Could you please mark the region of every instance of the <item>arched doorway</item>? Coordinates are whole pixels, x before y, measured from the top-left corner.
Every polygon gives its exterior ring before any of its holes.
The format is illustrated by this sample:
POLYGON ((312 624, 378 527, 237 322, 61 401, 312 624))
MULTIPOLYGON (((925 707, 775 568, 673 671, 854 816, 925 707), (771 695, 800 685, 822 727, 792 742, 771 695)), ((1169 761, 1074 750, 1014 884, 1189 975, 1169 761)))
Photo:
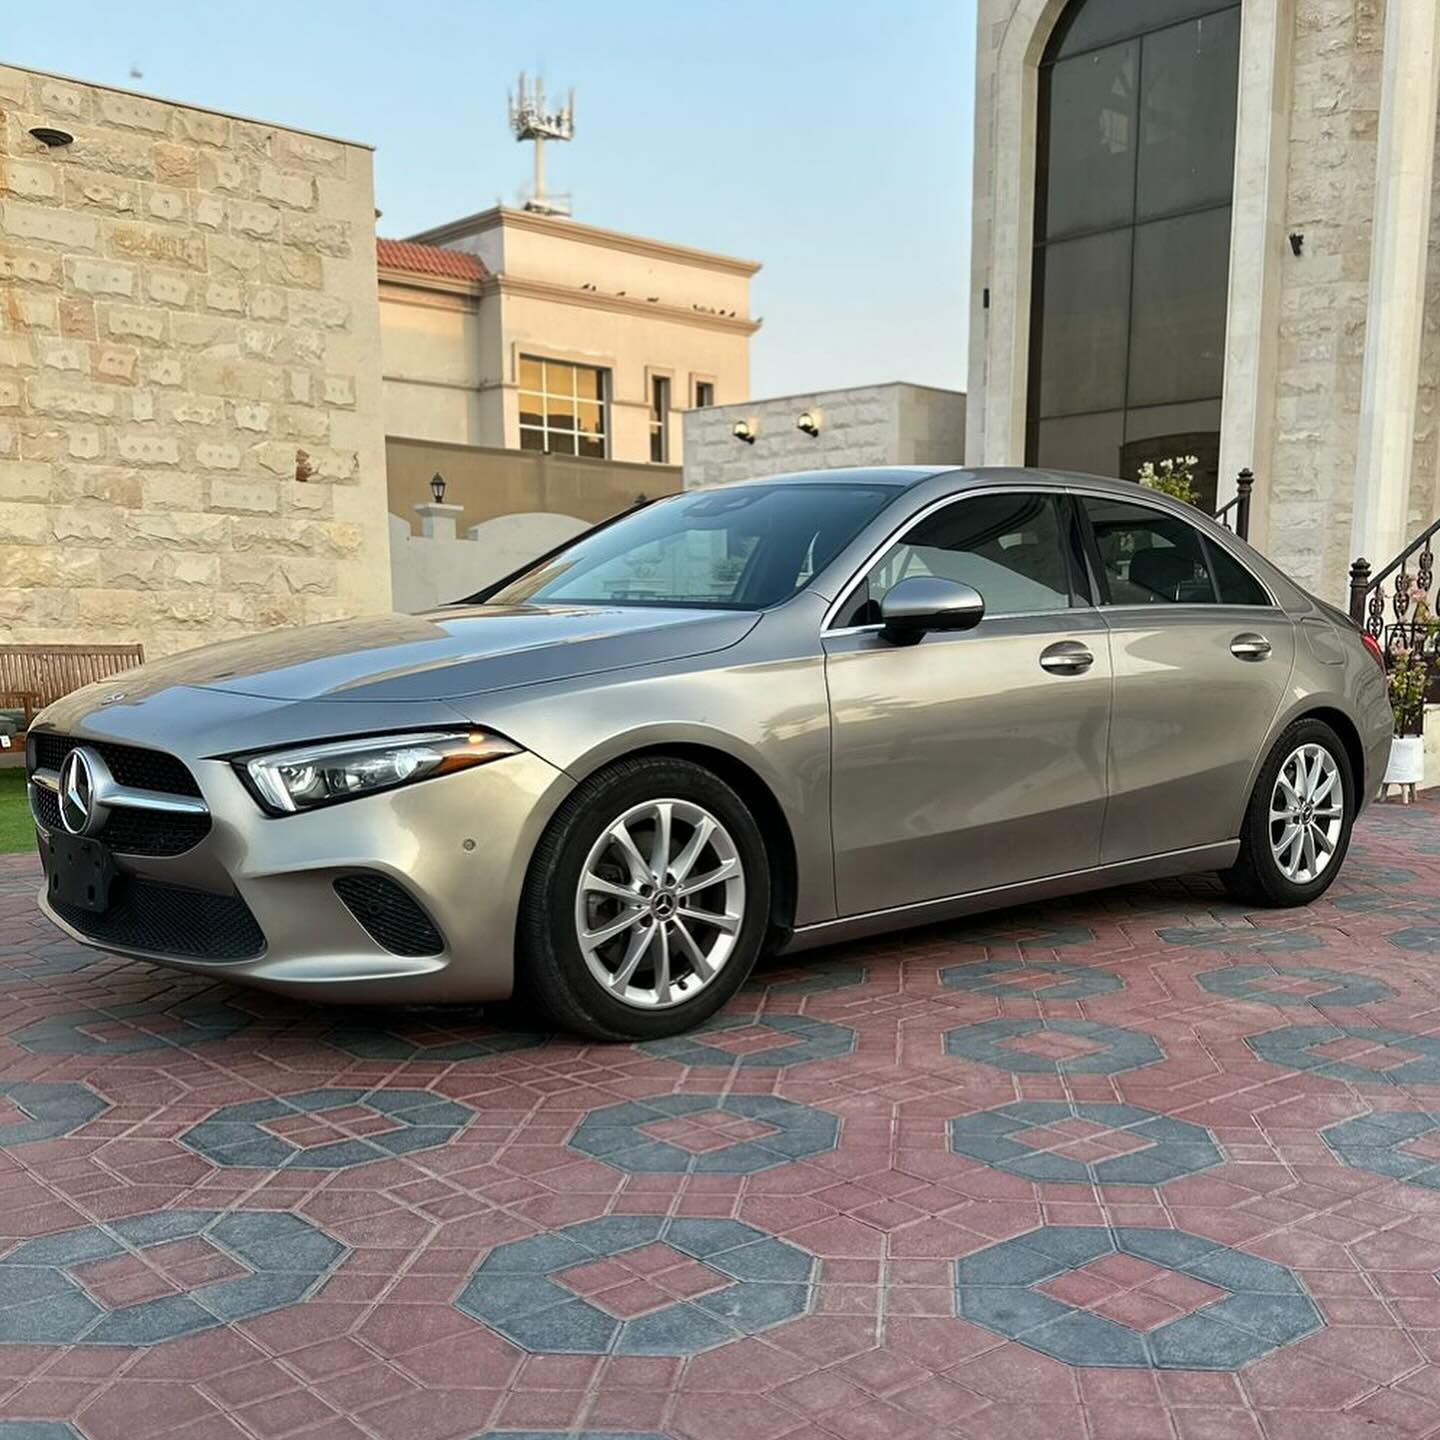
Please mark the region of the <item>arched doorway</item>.
POLYGON ((1185 453, 1198 455, 1205 501, 1214 502, 1220 428, 1240 26, 1239 0, 1071 0, 1050 37, 1039 70, 1034 252, 1026 446, 1029 463, 1133 478, 1144 461, 1185 453))

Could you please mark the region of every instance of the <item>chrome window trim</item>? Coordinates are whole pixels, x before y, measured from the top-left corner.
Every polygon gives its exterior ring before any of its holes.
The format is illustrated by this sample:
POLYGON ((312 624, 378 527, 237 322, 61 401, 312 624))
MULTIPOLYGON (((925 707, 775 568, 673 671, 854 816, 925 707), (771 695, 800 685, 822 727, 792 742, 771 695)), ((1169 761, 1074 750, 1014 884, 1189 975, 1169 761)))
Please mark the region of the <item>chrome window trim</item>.
MULTIPOLYGON (((1203 539, 1220 546, 1230 557, 1259 587, 1270 600, 1267 606, 1237 604, 1217 601, 1211 604, 1193 602, 1179 602, 1161 607, 1163 614, 1186 608, 1207 613, 1219 609, 1243 609, 1253 611, 1283 610, 1272 589, 1228 544, 1197 526, 1187 517, 1151 504, 1143 497, 1135 501, 1115 496, 1113 492, 1092 490, 1081 486, 1070 486, 1067 492, 1078 498, 1090 498, 1134 505, 1151 513, 1178 520, 1196 530, 1203 539)), ((1095 607, 1104 612, 1123 610, 1153 612, 1157 607, 1151 604, 1102 604, 1095 607)))
MULTIPOLYGON (((1062 497, 1070 493, 1066 487, 1046 484, 998 484, 976 487, 938 497, 894 527, 883 542, 871 552, 829 605, 822 619, 820 632, 822 636, 874 633, 884 628, 880 625, 834 627, 831 622, 878 560, 912 528, 943 508, 969 499, 998 494, 1044 494, 1062 497)), ((1008 612, 986 612, 984 620, 1065 615, 1097 609, 1093 602, 1047 610, 1008 612)))

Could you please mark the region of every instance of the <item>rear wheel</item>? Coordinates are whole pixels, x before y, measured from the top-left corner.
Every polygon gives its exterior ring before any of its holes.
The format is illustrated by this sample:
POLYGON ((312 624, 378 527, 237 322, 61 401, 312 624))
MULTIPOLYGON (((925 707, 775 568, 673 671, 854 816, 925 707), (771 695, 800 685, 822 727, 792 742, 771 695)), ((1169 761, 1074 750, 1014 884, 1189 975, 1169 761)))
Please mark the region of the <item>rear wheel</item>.
POLYGON ((642 1039, 673 1035, 698 1024, 723 1006, 749 975, 769 925, 770 887, 765 847, 755 822, 738 795, 713 773, 691 762, 665 757, 642 758, 618 763, 583 783, 560 810, 536 850, 521 907, 518 983, 563 1027, 601 1039, 642 1039))
POLYGON ((1273 747, 1261 769, 1242 827, 1240 852, 1235 865, 1221 876, 1231 896, 1249 903, 1277 907, 1304 905, 1324 894, 1338 873, 1348 849, 1355 812, 1356 785, 1347 751, 1331 727, 1318 719, 1302 719, 1289 726, 1273 747))

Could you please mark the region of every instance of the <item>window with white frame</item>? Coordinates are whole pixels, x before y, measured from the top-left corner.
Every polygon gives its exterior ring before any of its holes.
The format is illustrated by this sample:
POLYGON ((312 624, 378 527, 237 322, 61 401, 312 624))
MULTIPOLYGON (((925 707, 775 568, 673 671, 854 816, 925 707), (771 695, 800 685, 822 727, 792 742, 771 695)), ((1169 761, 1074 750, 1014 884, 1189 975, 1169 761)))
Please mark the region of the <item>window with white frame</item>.
POLYGON ((609 371, 601 368, 522 355, 519 364, 520 396, 520 449, 592 458, 608 457, 608 411, 609 371))
POLYGON ((654 463, 669 463, 669 420, 671 385, 669 377, 654 374, 651 378, 651 401, 649 426, 650 436, 650 460, 654 463))

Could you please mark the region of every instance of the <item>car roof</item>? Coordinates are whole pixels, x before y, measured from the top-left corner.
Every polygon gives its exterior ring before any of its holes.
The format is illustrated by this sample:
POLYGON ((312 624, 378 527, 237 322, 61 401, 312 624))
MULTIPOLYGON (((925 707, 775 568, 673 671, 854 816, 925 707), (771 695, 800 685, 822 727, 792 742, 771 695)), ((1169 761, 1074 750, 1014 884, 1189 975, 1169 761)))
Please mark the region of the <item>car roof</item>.
POLYGON ((936 465, 865 467, 848 467, 781 473, 695 487, 699 489, 718 489, 775 484, 863 484, 903 491, 939 477, 945 477, 957 491, 1000 481, 1013 483, 1017 480, 1058 485, 1082 484, 1088 489, 1098 489, 1124 496, 1135 494, 1137 482, 1041 467, 936 465))

